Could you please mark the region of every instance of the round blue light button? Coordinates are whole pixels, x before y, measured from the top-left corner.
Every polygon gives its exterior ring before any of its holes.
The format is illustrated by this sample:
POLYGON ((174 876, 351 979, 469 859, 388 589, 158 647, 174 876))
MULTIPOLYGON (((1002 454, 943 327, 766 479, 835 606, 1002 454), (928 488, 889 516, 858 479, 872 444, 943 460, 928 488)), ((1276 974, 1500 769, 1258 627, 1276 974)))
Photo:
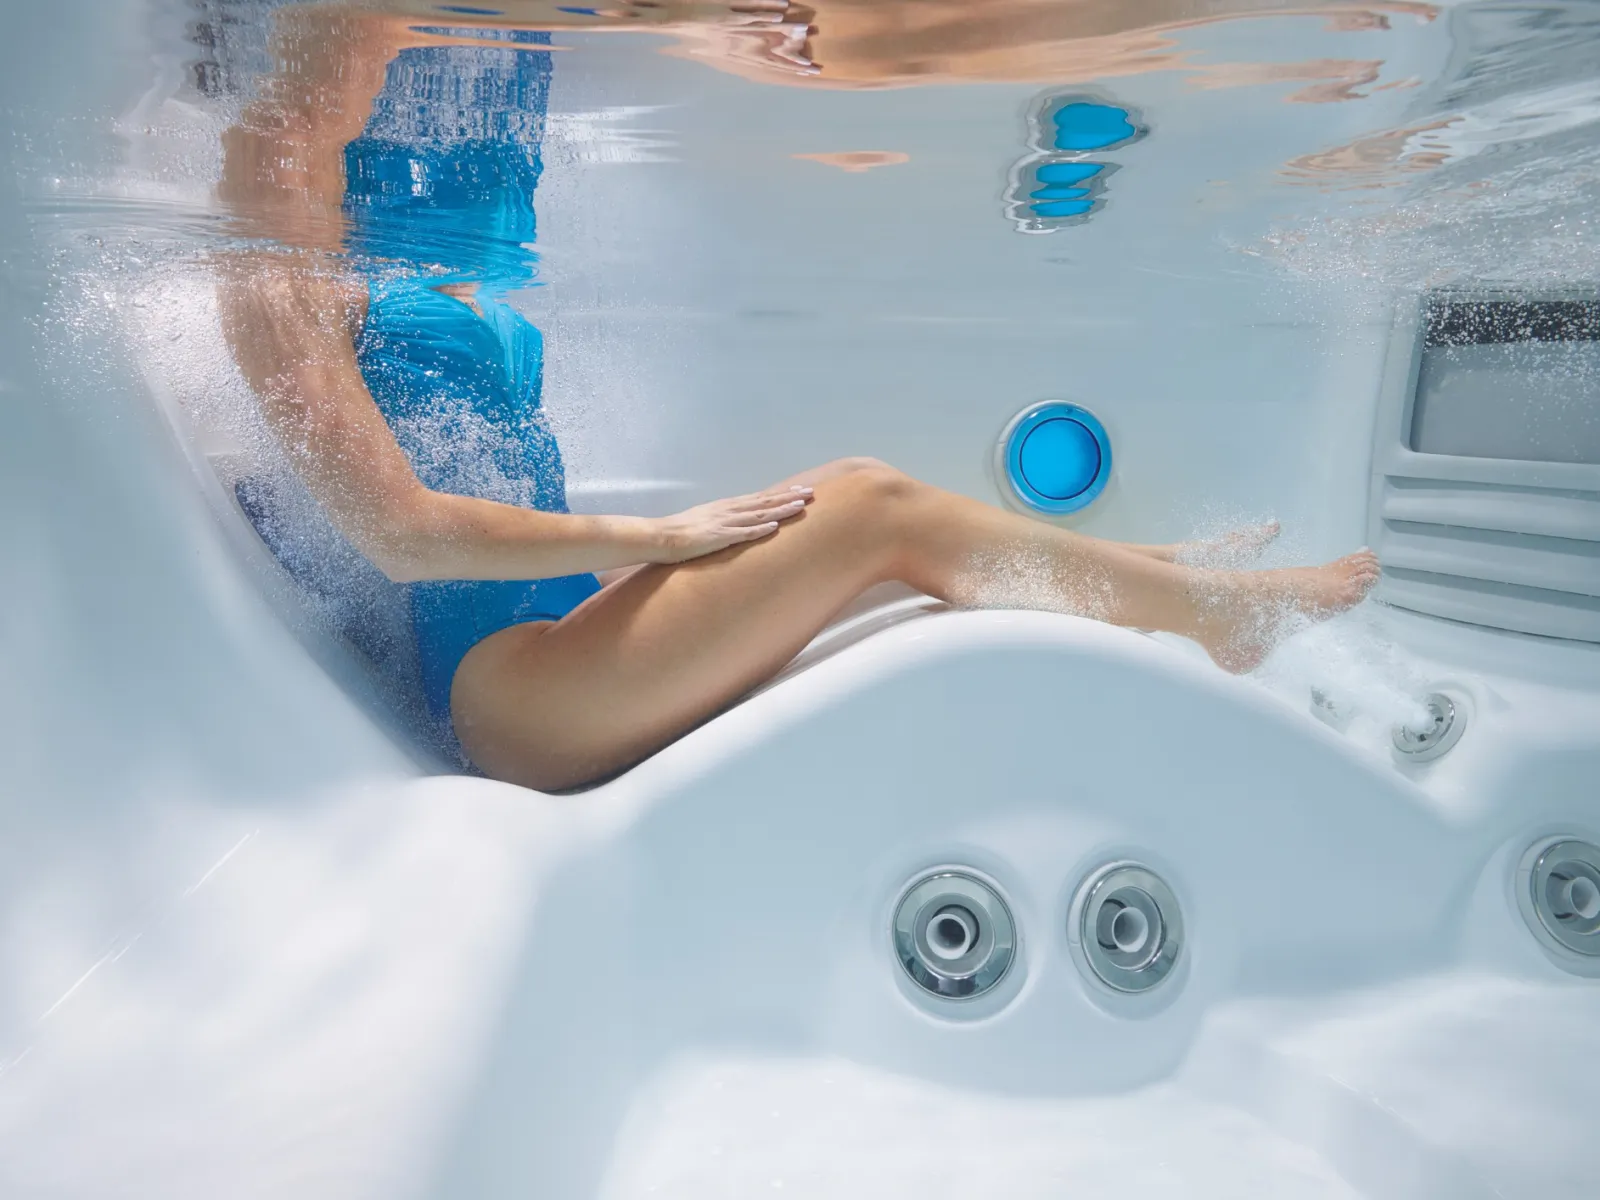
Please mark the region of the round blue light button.
POLYGON ((1077 511, 1097 498, 1109 478, 1111 459, 1110 441, 1101 422, 1085 409, 1064 402, 1049 402, 1030 409, 1013 422, 1004 447, 1005 474, 1014 493, 1024 504, 1038 511, 1055 514, 1077 511))
POLYGON ((1099 472, 1101 457, 1094 435, 1078 421, 1068 418, 1057 418, 1038 424, 1025 438, 1019 453, 1021 474, 1033 490, 1050 499, 1067 500, 1079 495, 1092 485, 1099 472))

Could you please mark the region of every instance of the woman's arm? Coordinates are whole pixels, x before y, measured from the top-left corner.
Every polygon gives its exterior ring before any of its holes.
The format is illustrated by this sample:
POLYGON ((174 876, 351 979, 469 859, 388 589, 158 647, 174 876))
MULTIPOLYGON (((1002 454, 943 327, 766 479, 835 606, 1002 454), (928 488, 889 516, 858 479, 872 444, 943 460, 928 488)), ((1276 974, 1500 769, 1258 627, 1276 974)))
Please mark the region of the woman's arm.
POLYGON ((353 339, 364 315, 365 292, 309 255, 261 254, 232 259, 222 264, 219 297, 224 330, 235 360, 260 399, 267 419, 298 472, 339 530, 392 580, 545 578, 642 564, 679 562, 771 534, 780 522, 801 512, 811 491, 807 488, 785 488, 714 502, 665 519, 557 514, 429 490, 420 483, 369 393, 357 363, 353 339))

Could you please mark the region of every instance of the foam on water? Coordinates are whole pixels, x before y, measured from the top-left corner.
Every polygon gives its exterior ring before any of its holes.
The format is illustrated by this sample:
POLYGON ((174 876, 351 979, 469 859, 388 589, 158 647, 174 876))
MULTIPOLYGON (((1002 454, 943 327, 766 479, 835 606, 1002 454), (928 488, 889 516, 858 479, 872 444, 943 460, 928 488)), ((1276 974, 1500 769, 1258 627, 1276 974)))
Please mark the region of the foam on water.
MULTIPOLYGON (((1349 611, 1321 621, 1284 609, 1263 615, 1261 635, 1275 647, 1258 668, 1246 676, 1291 707, 1304 711, 1315 694, 1349 721, 1344 732, 1371 748, 1387 746, 1391 727, 1425 721, 1427 713, 1420 700, 1429 679, 1418 662, 1403 651, 1385 629, 1384 607, 1369 599, 1349 611)), ((1295 529, 1287 529, 1253 555, 1228 538, 1238 530, 1258 528, 1273 518, 1220 505, 1209 505, 1190 517, 1190 528, 1179 561, 1198 567, 1272 569, 1306 564, 1311 559, 1295 529)), ((1160 635, 1169 645, 1182 641, 1174 635, 1160 635)))
POLYGON ((1316 281, 1355 298, 1374 282, 1409 293, 1440 286, 1499 283, 1560 288, 1600 276, 1600 224, 1593 217, 1600 199, 1600 89, 1593 77, 1593 57, 1600 40, 1600 12, 1592 4, 1568 2, 1531 7, 1464 5, 1454 14, 1460 63, 1447 83, 1420 97, 1414 114, 1402 127, 1372 131, 1346 144, 1299 157, 1285 166, 1285 180, 1345 192, 1351 201, 1333 216, 1282 223, 1240 252, 1279 261, 1298 279, 1316 281))
POLYGON ((1369 746, 1387 746, 1390 730, 1397 725, 1425 726, 1428 715, 1419 698, 1427 691, 1428 679, 1418 663, 1399 648, 1384 630, 1380 606, 1368 602, 1330 620, 1310 625, 1282 641, 1252 677, 1287 703, 1303 709, 1312 696, 1320 696, 1332 709, 1353 719, 1346 732, 1369 746))

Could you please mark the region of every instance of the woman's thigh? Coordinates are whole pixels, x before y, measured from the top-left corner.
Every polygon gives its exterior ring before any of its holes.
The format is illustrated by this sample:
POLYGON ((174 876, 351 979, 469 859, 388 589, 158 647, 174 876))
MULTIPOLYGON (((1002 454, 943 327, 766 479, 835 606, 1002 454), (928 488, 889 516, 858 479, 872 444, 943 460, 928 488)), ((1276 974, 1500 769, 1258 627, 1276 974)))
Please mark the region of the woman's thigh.
POLYGON ((866 468, 822 477, 809 509, 768 538, 675 566, 648 566, 603 589, 559 622, 513 626, 477 643, 461 663, 452 688, 452 712, 457 735, 471 759, 489 775, 549 791, 577 786, 619 771, 666 744, 776 673, 853 597, 893 574, 894 544, 886 522, 870 518, 875 507, 901 478, 886 469, 866 468))

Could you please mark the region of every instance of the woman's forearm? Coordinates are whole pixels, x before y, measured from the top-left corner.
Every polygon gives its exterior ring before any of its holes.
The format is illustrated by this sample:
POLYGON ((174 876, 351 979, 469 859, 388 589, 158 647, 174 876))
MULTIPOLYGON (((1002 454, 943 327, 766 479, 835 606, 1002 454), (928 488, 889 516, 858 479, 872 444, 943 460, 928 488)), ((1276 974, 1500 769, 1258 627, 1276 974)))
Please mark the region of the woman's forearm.
POLYGON ((668 531, 662 521, 636 517, 548 513, 481 499, 419 489, 400 514, 391 514, 363 549, 391 579, 404 582, 438 579, 537 579, 609 570, 671 559, 668 531))
POLYGON ((666 517, 650 518, 549 513, 429 490, 416 483, 361 519, 348 512, 342 526, 365 554, 397 582, 433 579, 530 579, 605 572, 642 565, 679 563, 770 536, 784 523, 803 514, 813 490, 803 483, 782 484, 764 491, 712 501, 666 517))
POLYGON ((230 257, 219 261, 218 297, 224 332, 239 368, 260 400, 262 411, 297 472, 338 529, 379 568, 395 580, 546 578, 660 561, 672 551, 674 525, 658 519, 549 513, 427 489, 419 480, 373 400, 356 359, 353 338, 366 310, 363 289, 322 266, 320 258, 278 255, 230 257))

